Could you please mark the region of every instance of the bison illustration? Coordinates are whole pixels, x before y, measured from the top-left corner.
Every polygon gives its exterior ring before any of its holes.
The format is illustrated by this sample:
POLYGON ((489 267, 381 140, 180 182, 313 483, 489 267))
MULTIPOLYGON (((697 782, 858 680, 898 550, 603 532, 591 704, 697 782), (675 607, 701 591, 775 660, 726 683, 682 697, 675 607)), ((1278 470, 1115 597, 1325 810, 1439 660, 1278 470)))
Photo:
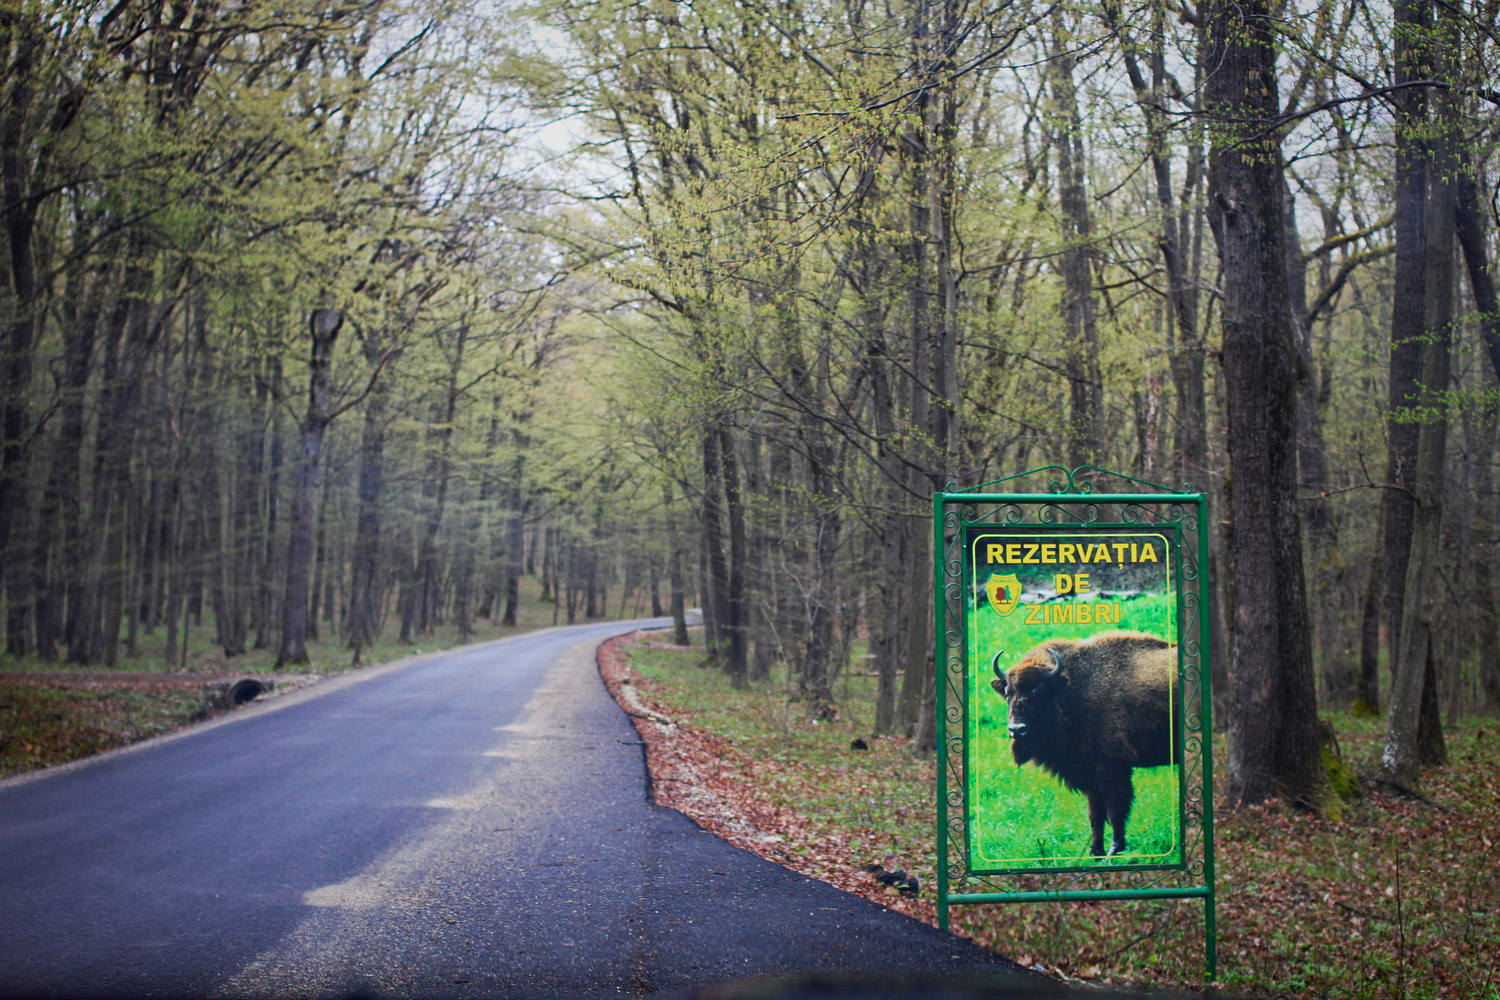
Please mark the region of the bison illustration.
POLYGON ((1002 651, 994 656, 992 687, 1006 700, 1013 757, 1018 766, 1031 760, 1058 777, 1069 788, 1087 795, 1091 830, 1091 853, 1096 857, 1104 856, 1103 829, 1106 819, 1114 830, 1108 857, 1126 850, 1125 827, 1134 799, 1132 768, 1173 764, 1179 713, 1177 647, 1143 633, 1111 631, 1080 640, 1049 640, 1028 651, 1008 672, 1001 669, 1002 651))

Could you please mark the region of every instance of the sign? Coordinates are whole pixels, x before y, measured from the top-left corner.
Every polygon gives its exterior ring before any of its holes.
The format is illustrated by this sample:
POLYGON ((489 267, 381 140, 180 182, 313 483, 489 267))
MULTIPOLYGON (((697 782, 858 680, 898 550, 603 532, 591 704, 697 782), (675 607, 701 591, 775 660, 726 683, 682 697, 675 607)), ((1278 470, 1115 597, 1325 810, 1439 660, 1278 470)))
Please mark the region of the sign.
POLYGON ((1163 899, 1203 901, 1203 949, 1209 979, 1216 975, 1208 532, 1206 497, 1189 486, 1173 489, 1098 468, 1047 466, 979 486, 934 494, 933 533, 937 767, 936 886, 939 928, 947 928, 951 906, 1163 899), (1043 490, 1020 489, 1027 479, 1042 479, 1043 490), (1123 490, 1100 489, 1106 481, 1124 484, 1123 490))
POLYGON ((965 527, 967 611, 964 628, 969 661, 967 802, 970 867, 974 872, 1114 866, 1174 866, 1181 863, 1180 715, 1174 566, 1177 560, 1175 532, 973 524, 965 527), (1039 679, 1033 690, 1004 696, 999 672, 1011 672, 1024 662, 1039 679), (1024 730, 1013 726, 1012 703, 1029 708, 1024 730), (1091 826, 1090 808, 1102 810, 1100 832, 1091 826))

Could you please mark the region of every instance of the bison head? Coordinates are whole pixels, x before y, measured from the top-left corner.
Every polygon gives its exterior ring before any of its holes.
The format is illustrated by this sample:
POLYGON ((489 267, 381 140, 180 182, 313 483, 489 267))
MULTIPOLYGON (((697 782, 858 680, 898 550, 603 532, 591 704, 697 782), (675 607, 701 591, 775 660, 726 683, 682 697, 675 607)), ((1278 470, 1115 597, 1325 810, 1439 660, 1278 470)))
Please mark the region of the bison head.
POLYGON ((1047 645, 1033 650, 1008 672, 1001 669, 1000 660, 1004 651, 998 652, 991 663, 995 678, 991 683, 994 690, 1006 699, 1008 711, 1008 733, 1012 741, 1012 754, 1018 766, 1038 756, 1045 745, 1063 735, 1063 692, 1068 683, 1062 658, 1057 648, 1047 645))

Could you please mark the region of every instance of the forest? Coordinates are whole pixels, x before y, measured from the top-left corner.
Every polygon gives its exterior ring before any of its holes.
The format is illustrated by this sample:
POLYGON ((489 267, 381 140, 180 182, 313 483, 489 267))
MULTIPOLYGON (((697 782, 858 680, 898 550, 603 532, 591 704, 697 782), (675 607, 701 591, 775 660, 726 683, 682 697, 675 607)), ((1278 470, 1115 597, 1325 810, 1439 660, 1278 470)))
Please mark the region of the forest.
POLYGON ((1285 798, 1314 811, 1333 807, 1315 735, 1318 710, 1385 715, 1384 780, 1414 791, 1462 715, 1500 709, 1497 416, 1500 399, 1500 116, 1498 0, 996 0, 587 0, 480 5, 443 0, 0 0, 0 325, 0 541, 5 663, 115 667, 154 636, 169 664, 185 657, 187 623, 210 623, 224 657, 268 647, 282 666, 306 662, 309 635, 337 635, 354 661, 382 635, 514 620, 520 586, 538 583, 566 621, 703 608, 706 658, 740 688, 788 664, 796 702, 813 717, 838 710, 836 679, 855 662, 878 678, 874 730, 932 743, 932 493, 1044 466, 1093 466, 1211 497, 1217 720, 1228 730, 1230 802, 1285 798))

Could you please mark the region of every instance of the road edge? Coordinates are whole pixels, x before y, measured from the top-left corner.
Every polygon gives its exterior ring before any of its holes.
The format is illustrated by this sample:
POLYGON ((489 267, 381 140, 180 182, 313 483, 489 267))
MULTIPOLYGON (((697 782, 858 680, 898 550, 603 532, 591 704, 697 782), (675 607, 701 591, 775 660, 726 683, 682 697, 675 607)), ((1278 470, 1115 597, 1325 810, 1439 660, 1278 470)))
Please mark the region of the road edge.
MULTIPOLYGON (((730 749, 727 741, 678 723, 664 715, 642 698, 632 682, 634 676, 621 646, 631 637, 627 633, 601 640, 594 656, 599 676, 611 698, 630 719, 641 739, 646 775, 646 798, 656 806, 675 810, 707 832, 736 847, 783 868, 855 896, 938 931, 936 907, 933 901, 892 895, 867 874, 853 869, 835 878, 801 863, 785 849, 804 834, 785 812, 746 815, 712 792, 713 779, 696 771, 678 745, 694 744, 699 752, 722 753, 730 749)), ((998 967, 1028 983, 1057 984, 1061 979, 1022 965, 1007 955, 950 929, 948 935, 995 955, 998 967)))
POLYGON ((501 645, 521 638, 538 636, 579 626, 548 626, 478 643, 410 655, 388 662, 332 674, 281 692, 274 691, 230 711, 199 722, 191 723, 163 734, 67 762, 1 778, 0 791, 17 786, 78 770, 129 754, 303 703, 396 671, 409 668, 459 650, 470 651, 501 645))

